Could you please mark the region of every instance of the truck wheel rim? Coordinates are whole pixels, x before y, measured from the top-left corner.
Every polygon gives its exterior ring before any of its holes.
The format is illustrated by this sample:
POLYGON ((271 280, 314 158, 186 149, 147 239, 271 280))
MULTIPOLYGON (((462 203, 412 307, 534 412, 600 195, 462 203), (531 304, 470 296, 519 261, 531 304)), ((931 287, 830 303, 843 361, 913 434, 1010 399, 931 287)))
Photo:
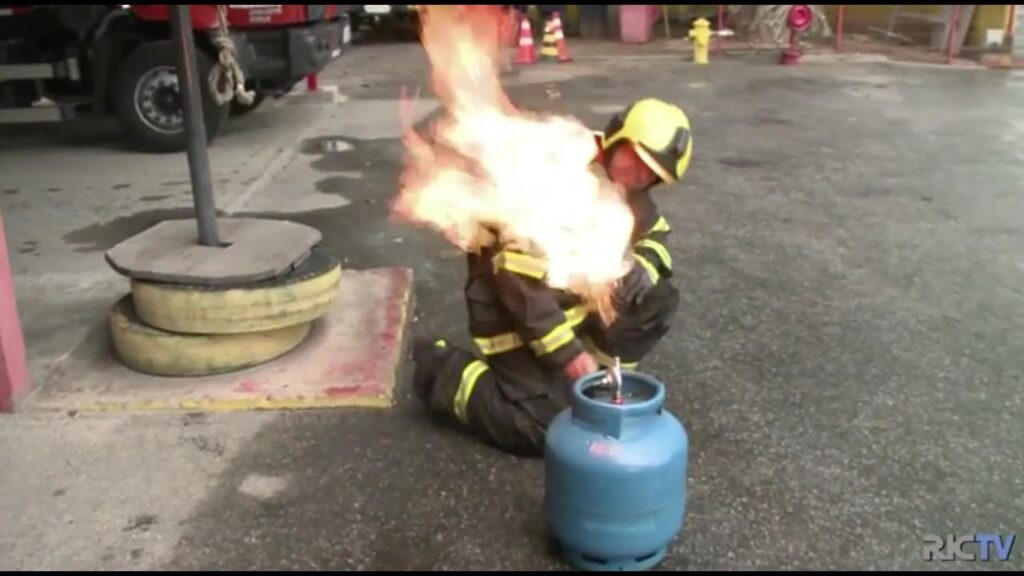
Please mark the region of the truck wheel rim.
POLYGON ((142 121, 152 130, 163 133, 175 133, 181 131, 183 127, 183 115, 176 68, 165 66, 151 69, 144 74, 137 83, 135 88, 134 101, 136 112, 142 121))

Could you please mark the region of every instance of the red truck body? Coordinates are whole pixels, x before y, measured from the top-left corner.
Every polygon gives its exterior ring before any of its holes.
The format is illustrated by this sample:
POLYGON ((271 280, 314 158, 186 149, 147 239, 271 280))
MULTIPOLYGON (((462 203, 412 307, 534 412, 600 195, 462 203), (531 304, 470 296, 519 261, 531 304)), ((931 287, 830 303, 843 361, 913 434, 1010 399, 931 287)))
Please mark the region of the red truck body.
MULTIPOLYGON (((311 19, 306 5, 228 5, 228 22, 232 27, 243 28, 276 27, 303 23, 311 19)), ((218 27, 218 17, 215 5, 192 5, 191 15, 193 30, 206 30, 218 27)), ((130 10, 143 21, 160 22, 169 21, 169 5, 131 5, 130 10)), ((335 18, 339 13, 339 5, 324 5, 325 18, 335 18)))
MULTIPOLYGON (((170 35, 169 5, 110 5, 25 5, 0 7, 0 123, 65 120, 85 114, 117 115, 137 147, 159 151, 176 151, 184 148, 184 133, 177 90, 176 59, 170 35), (40 106, 40 100, 49 100, 53 105, 40 106)), ((221 73, 225 67, 219 63, 225 49, 243 75, 247 92, 257 94, 254 102, 226 101, 203 81, 204 116, 211 139, 217 135, 230 113, 240 116, 267 98, 284 94, 303 78, 317 73, 342 54, 351 41, 350 6, 328 5, 189 5, 201 79, 221 73)))

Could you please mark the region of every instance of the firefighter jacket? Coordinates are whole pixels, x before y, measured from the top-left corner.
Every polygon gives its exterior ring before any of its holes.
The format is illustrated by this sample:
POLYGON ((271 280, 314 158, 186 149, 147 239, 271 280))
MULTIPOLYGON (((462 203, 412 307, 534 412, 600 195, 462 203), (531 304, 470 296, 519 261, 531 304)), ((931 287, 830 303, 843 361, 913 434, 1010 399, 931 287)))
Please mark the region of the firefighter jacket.
POLYGON ((672 278, 672 261, 671 256, 667 249, 666 241, 671 229, 667 221, 659 212, 648 190, 631 193, 629 203, 634 219, 634 227, 632 235, 633 254, 635 261, 643 267, 651 278, 653 284, 657 284, 662 278, 672 278))
POLYGON ((576 329, 587 318, 587 311, 578 297, 568 292, 550 287, 545 283, 546 266, 543 260, 535 255, 497 242, 482 248, 478 254, 468 254, 469 275, 465 290, 470 332, 478 349, 487 357, 528 346, 540 361, 552 369, 560 369, 584 350, 576 335, 576 329))

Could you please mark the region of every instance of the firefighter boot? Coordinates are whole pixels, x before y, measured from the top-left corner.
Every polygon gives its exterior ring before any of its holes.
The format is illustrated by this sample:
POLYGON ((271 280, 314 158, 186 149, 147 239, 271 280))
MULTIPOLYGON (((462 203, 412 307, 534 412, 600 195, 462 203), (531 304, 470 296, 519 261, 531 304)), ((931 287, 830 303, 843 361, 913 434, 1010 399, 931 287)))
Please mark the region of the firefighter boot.
POLYGON ((414 366, 413 385, 416 396, 422 401, 427 403, 444 359, 443 352, 448 344, 442 339, 434 340, 419 338, 414 340, 412 349, 414 366))

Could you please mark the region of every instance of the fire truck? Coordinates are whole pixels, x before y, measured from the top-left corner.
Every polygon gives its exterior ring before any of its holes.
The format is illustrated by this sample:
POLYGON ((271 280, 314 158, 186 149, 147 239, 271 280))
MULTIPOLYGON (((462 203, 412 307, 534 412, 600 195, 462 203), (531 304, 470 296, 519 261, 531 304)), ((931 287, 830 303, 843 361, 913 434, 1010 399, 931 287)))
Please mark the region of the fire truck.
POLYGON ((397 21, 399 23, 408 24, 417 22, 417 11, 418 5, 349 5, 348 10, 353 29, 358 29, 363 26, 377 27, 383 20, 397 21))
MULTIPOLYGON (((63 121, 85 116, 115 116, 134 149, 156 152, 177 152, 185 149, 185 134, 177 71, 178 56, 171 35, 169 5, 0 5, 0 124, 63 121)), ((190 13, 207 137, 212 142, 232 116, 244 115, 266 99, 288 93, 294 85, 342 55, 351 42, 350 7, 335 5, 191 5, 190 13)))

